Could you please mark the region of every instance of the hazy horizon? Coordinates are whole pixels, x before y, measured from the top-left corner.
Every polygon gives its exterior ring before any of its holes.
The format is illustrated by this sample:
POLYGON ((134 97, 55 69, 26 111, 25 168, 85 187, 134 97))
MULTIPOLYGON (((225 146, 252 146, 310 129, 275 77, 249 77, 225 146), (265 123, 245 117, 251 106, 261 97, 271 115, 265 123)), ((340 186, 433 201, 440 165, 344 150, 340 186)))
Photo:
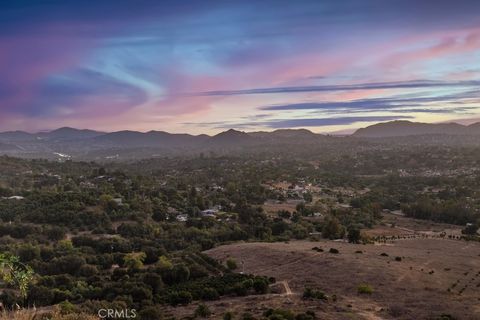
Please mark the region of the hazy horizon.
POLYGON ((476 1, 443 2, 433 1, 395 1, 387 3, 372 0, 359 2, 309 1, 218 2, 210 1, 177 3, 173 1, 107 1, 97 3, 52 1, 40 4, 26 0, 2 5, 0 16, 0 66, 3 76, 0 80, 0 131, 19 130, 37 132, 66 126, 104 131, 132 130, 141 131, 160 130, 174 133, 215 134, 230 128, 245 131, 270 131, 283 128, 304 128, 317 133, 349 132, 379 122, 402 120, 433 123, 444 122, 470 123, 479 118, 480 52, 480 24, 477 19, 480 3, 476 1), (108 18, 101 13, 109 11, 108 18))

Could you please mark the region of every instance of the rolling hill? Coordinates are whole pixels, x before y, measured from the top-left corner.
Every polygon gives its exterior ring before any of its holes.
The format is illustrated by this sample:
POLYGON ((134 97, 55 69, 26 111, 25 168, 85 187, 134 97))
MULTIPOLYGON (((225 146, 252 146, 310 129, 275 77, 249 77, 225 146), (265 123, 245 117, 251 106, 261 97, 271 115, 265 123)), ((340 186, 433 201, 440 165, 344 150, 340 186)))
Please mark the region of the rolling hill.
POLYGON ((358 129, 352 136, 359 137, 373 138, 390 137, 412 136, 419 135, 480 135, 480 123, 477 123, 467 126, 456 123, 422 123, 406 121, 392 121, 390 122, 380 123, 369 126, 365 128, 358 129))

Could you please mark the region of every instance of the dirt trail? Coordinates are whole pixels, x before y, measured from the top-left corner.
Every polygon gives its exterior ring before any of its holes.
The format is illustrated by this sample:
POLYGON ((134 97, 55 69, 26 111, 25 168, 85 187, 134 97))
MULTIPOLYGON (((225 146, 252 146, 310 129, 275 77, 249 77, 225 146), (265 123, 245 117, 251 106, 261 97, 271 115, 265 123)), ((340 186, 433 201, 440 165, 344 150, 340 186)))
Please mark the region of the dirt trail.
POLYGON ((293 295, 293 293, 287 281, 280 281, 276 283, 283 285, 285 289, 285 291, 284 295, 293 295))

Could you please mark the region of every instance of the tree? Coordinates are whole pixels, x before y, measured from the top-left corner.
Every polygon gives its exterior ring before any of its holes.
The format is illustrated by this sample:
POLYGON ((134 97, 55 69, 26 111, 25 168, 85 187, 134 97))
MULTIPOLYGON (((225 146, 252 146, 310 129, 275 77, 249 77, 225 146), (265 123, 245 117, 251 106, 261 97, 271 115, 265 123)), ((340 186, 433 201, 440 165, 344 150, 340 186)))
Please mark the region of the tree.
POLYGON ((343 238, 345 232, 344 228, 340 223, 338 219, 334 217, 331 218, 326 220, 326 221, 322 229, 322 236, 329 239, 333 240, 334 239, 343 238))
POLYGON ((34 273, 31 267, 20 262, 19 257, 6 254, 0 254, 0 274, 2 278, 7 284, 12 285, 16 287, 20 290, 21 295, 25 298, 27 295, 28 288, 32 281, 34 273))
POLYGON ((361 232, 359 228, 355 226, 350 226, 348 229, 348 241, 351 243, 359 243, 361 238, 361 232))
POLYGON ((158 263, 158 267, 162 270, 169 270, 173 269, 173 265, 171 261, 165 256, 162 255, 159 259, 158 263))
POLYGON ((256 293, 263 294, 267 293, 269 288, 269 285, 267 280, 263 278, 256 278, 253 283, 253 287, 256 293))
POLYGON ((141 269, 143 267, 143 263, 147 255, 143 252, 131 252, 133 253, 126 254, 123 259, 125 267, 135 270, 141 269))

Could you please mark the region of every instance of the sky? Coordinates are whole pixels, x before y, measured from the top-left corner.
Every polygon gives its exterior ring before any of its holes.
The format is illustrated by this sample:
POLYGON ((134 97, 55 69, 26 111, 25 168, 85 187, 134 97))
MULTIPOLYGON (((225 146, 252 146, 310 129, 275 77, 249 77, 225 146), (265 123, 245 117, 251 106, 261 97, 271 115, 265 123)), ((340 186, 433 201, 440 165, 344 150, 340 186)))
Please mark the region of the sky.
POLYGON ((67 126, 108 131, 128 130, 181 132, 214 134, 232 128, 245 131, 268 131, 284 128, 306 128, 315 132, 347 132, 379 122, 398 120, 472 123, 480 120, 480 1, 410 0, 314 0, 285 1, 281 0, 243 1, 175 0, 98 0, 94 1, 54 0, 2 0, 0 4, 0 131, 19 130, 34 132, 67 126))

